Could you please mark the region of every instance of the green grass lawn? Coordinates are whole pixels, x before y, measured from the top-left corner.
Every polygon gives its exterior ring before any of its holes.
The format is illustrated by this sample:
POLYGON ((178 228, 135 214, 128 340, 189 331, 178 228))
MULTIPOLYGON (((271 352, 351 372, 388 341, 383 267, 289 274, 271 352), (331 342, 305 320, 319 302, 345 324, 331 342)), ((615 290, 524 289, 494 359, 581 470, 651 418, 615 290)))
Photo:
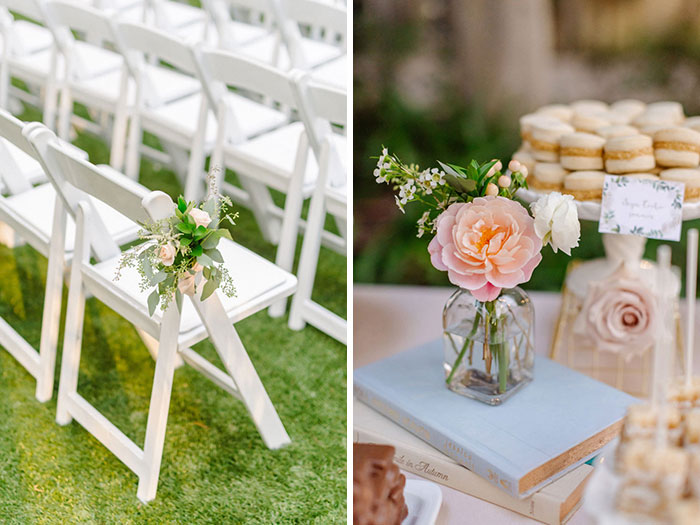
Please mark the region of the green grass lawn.
MULTIPOLYGON (((235 325, 293 442, 283 450, 267 451, 243 405, 187 366, 176 370, 157 499, 146 506, 136 499, 137 477, 76 422, 62 428, 55 423, 55 399, 43 405, 34 399, 35 381, 9 354, 0 348, 0 524, 66 523, 128 524, 133 523, 261 523, 344 523, 346 518, 346 347, 310 326, 298 333, 287 328, 287 318, 272 319, 263 311, 235 325)), ((137 444, 143 446, 154 363, 132 326, 96 299, 87 300, 79 391, 137 444)), ((0 245, 0 316, 38 348, 47 260, 26 245, 13 250, 0 245)), ((322 248, 314 298, 341 315, 346 316, 346 259, 322 248)), ((263 241, 251 213, 242 208, 233 239, 271 260, 276 248, 263 241)), ((140 181, 150 188, 163 190, 175 198, 182 189, 173 172, 144 160, 140 181)), ((81 134, 74 143, 89 152, 92 162, 107 163, 108 149, 100 139, 81 134)), ((207 340, 194 348, 216 362, 214 349, 207 340)), ((24 119, 37 119, 36 112, 23 115, 24 119)))

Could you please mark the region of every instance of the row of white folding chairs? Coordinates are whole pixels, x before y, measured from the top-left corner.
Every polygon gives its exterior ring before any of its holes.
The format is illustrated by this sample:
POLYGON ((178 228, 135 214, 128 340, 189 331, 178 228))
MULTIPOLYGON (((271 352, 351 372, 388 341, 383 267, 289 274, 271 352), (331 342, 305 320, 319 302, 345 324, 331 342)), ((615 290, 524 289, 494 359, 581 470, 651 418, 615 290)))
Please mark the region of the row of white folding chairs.
MULTIPOLYGON (((300 69, 316 68, 313 74, 320 79, 342 87, 346 85, 346 58, 345 49, 347 16, 345 8, 318 0, 207 0, 205 10, 170 0, 72 0, 75 5, 100 9, 112 19, 131 22, 142 22, 152 25, 191 43, 215 44, 257 60, 286 70, 292 67, 300 69), (303 37, 300 27, 308 27, 310 34, 321 35, 317 38, 303 37), (231 13, 241 13, 240 17, 232 19, 231 13), (232 35, 241 35, 240 42, 232 35)), ((62 58, 52 43, 52 32, 56 37, 56 29, 45 8, 46 0, 0 0, 0 27, 5 45, 3 49, 3 65, 6 71, 0 80, 0 106, 7 108, 8 92, 38 106, 45 106, 47 117, 44 121, 51 125, 56 102, 57 85, 62 81, 63 67, 55 62, 62 58), (25 91, 12 88, 9 81, 11 75, 42 92, 40 99, 27 95, 25 91), (37 23, 23 19, 14 20, 8 9, 37 23)), ((83 76, 90 71, 83 69, 83 76)))
MULTIPOLYGON (((288 270, 292 269, 302 203, 314 190, 322 139, 317 133, 330 133, 330 127, 308 126, 318 118, 312 104, 299 104, 291 94, 288 78, 280 72, 230 53, 199 50, 161 32, 140 24, 124 23, 115 25, 103 13, 62 1, 46 3, 46 11, 53 21, 63 55, 72 58, 62 90, 59 117, 59 136, 67 140, 73 100, 104 111, 115 110, 111 163, 116 169, 122 169, 127 117, 132 116, 125 172, 134 178, 138 173, 142 131, 148 131, 160 139, 185 181, 186 198, 199 198, 203 188, 203 169, 206 156, 212 155, 211 167, 228 166, 237 172, 246 191, 222 183, 241 205, 246 203, 253 209, 264 236, 274 242, 279 242, 277 264, 288 270), (240 95, 240 91, 257 94, 303 114, 303 122, 289 122, 288 114, 240 95), (86 42, 74 40, 71 32, 92 34, 98 41, 111 44, 120 54, 86 42), (284 211, 275 207, 269 194, 269 187, 287 195, 284 211), (85 80, 83 71, 96 61, 106 70, 85 80), (146 59, 147 54, 168 63, 179 71, 155 65, 146 59), (237 89, 237 93, 226 90, 227 84, 237 89), (312 148, 306 142, 309 135, 312 148)), ((322 232, 325 242, 338 251, 346 252, 345 221, 336 216, 341 235, 322 232)), ((343 161, 328 180, 340 195, 347 186, 345 165, 343 161)), ((344 159, 345 155, 344 138, 336 134, 328 134, 344 159)), ((284 304, 277 304, 270 313, 277 316, 284 313, 284 304)), ((339 112, 344 112, 347 104, 344 98, 336 97, 339 112)), ((158 159, 159 152, 149 151, 158 159)))
POLYGON ((251 362, 233 324, 292 294, 296 286, 296 277, 232 241, 221 239, 219 247, 237 287, 237 296, 229 298, 218 292, 201 302, 201 288, 178 309, 174 302, 162 313, 148 314, 147 293, 139 288, 139 276, 135 269, 128 269, 119 280, 113 279, 122 253, 120 245, 136 238, 137 222, 157 221, 174 214, 174 204, 168 195, 158 191, 151 192, 109 167, 93 165, 41 123, 25 124, 0 109, 0 149, 17 158, 26 158, 43 172, 50 182, 35 186, 21 176, 25 171, 10 172, 3 165, 0 174, 7 189, 14 184, 10 180, 22 179, 26 183, 11 196, 0 198, 0 220, 6 221, 32 245, 49 258, 40 348, 38 353, 5 321, 0 318, 0 342, 37 380, 37 398, 42 402, 51 398, 61 309, 62 272, 70 263, 70 275, 56 420, 62 426, 75 419, 139 477, 137 497, 145 502, 155 498, 162 454, 174 371, 178 356, 221 388, 243 401, 268 448, 277 448, 291 442, 251 362), (144 448, 139 447, 78 393, 78 380, 86 293, 104 303, 154 340, 158 346, 144 448), (225 371, 215 366, 190 348, 206 338, 210 339, 223 363, 225 371))

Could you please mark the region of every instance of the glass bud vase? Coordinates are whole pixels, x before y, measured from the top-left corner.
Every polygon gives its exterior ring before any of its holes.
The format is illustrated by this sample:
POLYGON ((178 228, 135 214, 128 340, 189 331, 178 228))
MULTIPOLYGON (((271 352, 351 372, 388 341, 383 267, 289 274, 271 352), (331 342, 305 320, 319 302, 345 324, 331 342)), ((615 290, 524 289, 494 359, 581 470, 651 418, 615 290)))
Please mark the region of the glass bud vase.
POLYGON ((444 365, 447 387, 455 392, 491 405, 499 405, 533 379, 534 355, 534 310, 529 296, 520 287, 504 289, 495 301, 483 302, 476 299, 468 290, 457 289, 446 302, 443 313, 444 345, 444 365))

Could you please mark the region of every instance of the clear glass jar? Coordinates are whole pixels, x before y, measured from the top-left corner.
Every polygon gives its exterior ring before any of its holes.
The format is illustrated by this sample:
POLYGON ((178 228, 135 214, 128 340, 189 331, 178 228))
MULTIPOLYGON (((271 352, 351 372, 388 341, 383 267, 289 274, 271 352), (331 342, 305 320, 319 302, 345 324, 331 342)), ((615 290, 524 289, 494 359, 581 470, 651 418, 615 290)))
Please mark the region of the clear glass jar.
POLYGON ((499 405, 533 379, 534 355, 534 309, 529 297, 520 287, 503 289, 500 296, 492 302, 480 302, 467 290, 457 289, 446 302, 443 313, 444 345, 444 365, 447 387, 457 393, 493 405, 499 405))

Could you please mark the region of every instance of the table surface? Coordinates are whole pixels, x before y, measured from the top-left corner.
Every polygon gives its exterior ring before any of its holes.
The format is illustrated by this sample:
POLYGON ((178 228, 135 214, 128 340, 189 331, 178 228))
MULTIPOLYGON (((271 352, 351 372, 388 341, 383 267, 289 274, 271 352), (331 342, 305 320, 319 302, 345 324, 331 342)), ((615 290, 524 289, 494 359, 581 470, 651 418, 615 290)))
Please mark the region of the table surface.
MULTIPOLYGON (((434 340, 441 336, 441 316, 443 305, 455 288, 410 286, 354 285, 354 351, 354 369, 412 347, 434 340)), ((440 485, 443 496, 443 503, 437 521, 438 525, 464 524, 464 516, 469 516, 469 523, 508 524, 533 524, 537 522, 526 517, 447 487, 440 485)), ((545 292, 529 292, 536 310, 535 345, 538 354, 547 355, 550 347, 552 335, 560 307, 561 294, 545 292)), ((572 525, 586 525, 594 523, 584 512, 579 510, 572 517, 568 523, 572 525)), ((698 371, 700 359, 695 359, 694 368, 698 371)), ((406 473, 408 478, 421 479, 410 473, 406 473)), ((700 340, 700 334, 696 334, 696 341, 700 340)))

